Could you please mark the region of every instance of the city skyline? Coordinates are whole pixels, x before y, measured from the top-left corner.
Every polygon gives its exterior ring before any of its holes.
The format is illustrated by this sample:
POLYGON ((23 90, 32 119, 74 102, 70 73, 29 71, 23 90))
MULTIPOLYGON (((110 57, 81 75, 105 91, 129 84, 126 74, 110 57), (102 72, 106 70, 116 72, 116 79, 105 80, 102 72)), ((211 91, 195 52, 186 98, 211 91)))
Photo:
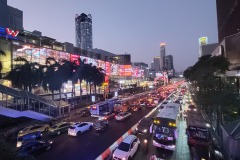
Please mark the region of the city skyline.
POLYGON ((93 48, 97 48, 105 50, 115 54, 123 54, 126 52, 132 56, 132 62, 142 62, 150 64, 153 58, 159 55, 159 46, 162 42, 166 43, 166 55, 173 55, 174 59, 174 64, 176 71, 184 71, 188 66, 192 65, 197 61, 198 55, 198 38, 204 36, 209 37, 209 43, 213 43, 217 42, 217 29, 216 6, 215 2, 201 1, 194 2, 190 1, 181 2, 175 1, 168 2, 160 1, 153 1, 150 3, 146 1, 131 2, 127 1, 120 2, 104 1, 80 1, 72 0, 71 2, 45 1, 38 1, 34 2, 27 0, 18 1, 8 0, 8 5, 23 11, 23 23, 24 29, 30 31, 37 30, 42 32, 46 36, 54 38, 61 42, 69 42, 75 44, 75 23, 74 18, 76 14, 87 13, 92 15, 93 23, 92 29, 93 41, 93 48), (35 7, 44 8, 44 12, 37 11, 35 7))

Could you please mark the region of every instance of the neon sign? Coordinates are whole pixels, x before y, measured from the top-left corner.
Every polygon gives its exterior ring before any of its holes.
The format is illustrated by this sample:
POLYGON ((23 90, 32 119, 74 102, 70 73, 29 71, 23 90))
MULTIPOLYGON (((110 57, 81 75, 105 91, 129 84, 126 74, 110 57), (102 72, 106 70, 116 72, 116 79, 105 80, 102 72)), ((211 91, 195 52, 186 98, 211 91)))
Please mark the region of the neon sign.
POLYGON ((13 39, 17 40, 18 39, 17 36, 19 33, 19 31, 15 31, 11 29, 7 28, 4 28, 0 27, 0 37, 3 37, 9 39, 13 39))
POLYGON ((8 28, 6 28, 6 32, 7 34, 12 36, 15 37, 18 35, 19 31, 15 31, 8 28))

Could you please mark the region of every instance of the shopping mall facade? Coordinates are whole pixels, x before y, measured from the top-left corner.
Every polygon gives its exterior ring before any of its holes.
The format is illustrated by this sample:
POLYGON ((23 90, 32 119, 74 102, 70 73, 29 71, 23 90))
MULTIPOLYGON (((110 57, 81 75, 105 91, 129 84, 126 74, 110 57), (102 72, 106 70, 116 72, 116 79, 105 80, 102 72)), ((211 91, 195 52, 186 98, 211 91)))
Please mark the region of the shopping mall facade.
MULTIPOLYGON (((119 82, 127 84, 140 84, 140 80, 144 80, 145 78, 144 70, 138 67, 134 67, 130 64, 119 64, 116 59, 116 54, 114 59, 110 56, 108 56, 92 52, 87 51, 73 46, 73 44, 67 42, 63 43, 56 41, 55 39, 44 36, 41 35, 41 32, 35 31, 31 32, 27 31, 22 31, 12 30, 8 28, 4 28, 0 26, 0 49, 5 52, 6 56, 1 56, 1 61, 3 65, 2 76, 8 72, 13 68, 14 60, 17 57, 21 57, 25 58, 28 62, 36 62, 40 64, 45 64, 46 58, 51 57, 57 60, 63 59, 67 60, 72 61, 78 60, 79 58, 84 59, 86 63, 92 63, 92 65, 103 68, 105 71, 106 77, 105 79, 107 83, 110 78, 115 79, 119 82)), ((63 85, 63 92, 70 92, 73 84, 69 82, 63 85)), ((6 85, 10 85, 9 82, 1 81, 6 85)), ((83 93, 85 90, 85 85, 83 82, 83 93)), ((76 84, 76 91, 78 90, 79 84, 76 84)), ((80 93, 76 93, 77 96, 80 93)))

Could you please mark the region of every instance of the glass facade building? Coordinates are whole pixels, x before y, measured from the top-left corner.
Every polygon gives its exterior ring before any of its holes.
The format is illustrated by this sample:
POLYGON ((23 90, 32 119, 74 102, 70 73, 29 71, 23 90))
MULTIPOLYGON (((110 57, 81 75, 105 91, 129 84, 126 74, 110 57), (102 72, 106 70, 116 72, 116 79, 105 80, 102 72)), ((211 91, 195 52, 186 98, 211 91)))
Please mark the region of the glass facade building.
POLYGON ((76 43, 76 47, 86 50, 92 49, 93 48, 92 39, 92 16, 89 14, 87 15, 83 13, 80 15, 76 15, 75 20, 75 29, 76 29, 75 33, 76 43))

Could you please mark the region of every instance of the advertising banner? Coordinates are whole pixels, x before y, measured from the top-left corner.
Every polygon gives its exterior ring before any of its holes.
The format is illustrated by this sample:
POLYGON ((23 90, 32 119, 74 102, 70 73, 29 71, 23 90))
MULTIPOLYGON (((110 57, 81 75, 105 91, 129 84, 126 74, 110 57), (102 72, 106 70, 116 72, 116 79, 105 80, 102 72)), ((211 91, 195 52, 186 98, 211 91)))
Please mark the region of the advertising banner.
POLYGON ((120 65, 120 66, 119 72, 120 76, 126 77, 124 76, 132 76, 132 66, 130 65, 120 65))
POLYGON ((110 75, 111 67, 110 69, 110 64, 111 63, 107 62, 105 64, 105 74, 109 76, 110 75))

